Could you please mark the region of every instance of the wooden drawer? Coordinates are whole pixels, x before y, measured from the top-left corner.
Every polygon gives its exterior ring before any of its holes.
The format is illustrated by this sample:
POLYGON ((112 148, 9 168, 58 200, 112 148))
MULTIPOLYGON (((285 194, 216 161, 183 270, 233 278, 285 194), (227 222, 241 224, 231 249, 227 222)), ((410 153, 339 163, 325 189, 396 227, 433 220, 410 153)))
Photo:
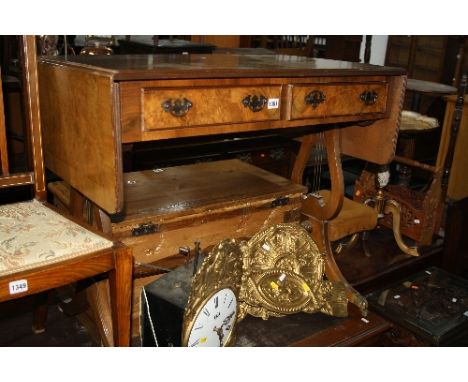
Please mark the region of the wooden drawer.
POLYGON ((209 125, 276 120, 280 119, 279 101, 281 96, 281 86, 256 86, 252 87, 218 87, 182 88, 163 89, 159 88, 142 88, 142 116, 144 131, 152 130, 209 125), (245 99, 250 96, 251 103, 263 96, 266 104, 249 107, 243 104, 245 99), (276 107, 270 107, 267 100, 277 100, 276 107))
POLYGON ((292 85, 289 87, 291 101, 289 115, 289 120, 301 119, 364 114, 369 113, 384 113, 386 109, 387 97, 387 83, 340 84, 292 85))

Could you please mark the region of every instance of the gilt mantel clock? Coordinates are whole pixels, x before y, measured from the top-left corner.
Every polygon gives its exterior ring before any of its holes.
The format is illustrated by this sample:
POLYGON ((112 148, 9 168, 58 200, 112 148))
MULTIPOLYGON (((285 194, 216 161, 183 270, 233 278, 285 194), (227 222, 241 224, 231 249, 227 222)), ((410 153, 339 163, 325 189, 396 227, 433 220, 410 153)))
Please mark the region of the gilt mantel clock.
POLYGON ((238 312, 238 297, 240 292, 243 260, 246 246, 244 242, 239 242, 233 239, 228 239, 221 242, 211 251, 194 277, 184 316, 182 331, 182 346, 228 346, 234 338, 234 333, 238 312))
POLYGON ((187 263, 143 288, 142 293, 143 313, 142 346, 229 346, 233 341, 239 306, 238 300, 241 282, 243 254, 246 243, 227 238, 214 247, 193 276, 193 260, 187 263))
POLYGON ((237 323, 248 314, 266 319, 272 316, 280 316, 301 312, 313 313, 320 312, 336 316, 347 316, 347 301, 343 284, 324 280, 324 259, 308 232, 297 224, 278 224, 261 231, 252 237, 248 242, 228 239, 222 241, 212 249, 192 278, 193 265, 189 263, 166 275, 143 289, 144 315, 143 346, 228 346, 234 343, 237 323))

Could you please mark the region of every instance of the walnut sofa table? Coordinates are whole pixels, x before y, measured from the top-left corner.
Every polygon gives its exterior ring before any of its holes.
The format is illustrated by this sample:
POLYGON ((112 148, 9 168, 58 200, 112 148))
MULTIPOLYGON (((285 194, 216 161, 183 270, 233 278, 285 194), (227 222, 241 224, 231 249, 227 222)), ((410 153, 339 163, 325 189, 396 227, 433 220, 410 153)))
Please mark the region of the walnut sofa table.
MULTIPOLYGON (((324 131, 333 135, 333 148, 327 153, 333 167, 332 178, 341 176, 340 153, 380 164, 387 164, 393 159, 399 126, 399 118, 407 79, 402 69, 330 60, 282 55, 243 55, 214 53, 207 55, 140 55, 84 56, 42 58, 39 63, 39 71, 45 164, 53 172, 109 214, 120 213, 124 205, 124 177, 122 167, 122 145, 138 142, 226 134, 287 132, 299 137, 306 137, 324 131)), ((338 269, 331 253, 327 253, 327 274, 329 278, 346 282, 338 269)), ((297 158, 293 171, 293 180, 299 179, 308 157, 297 158)), ((339 208, 344 192, 343 187, 332 188, 331 201, 339 208)), ((326 253, 327 243, 319 243, 326 253)))
POLYGON ((303 135, 318 132, 321 125, 342 127, 340 136, 342 152, 379 163, 387 163, 393 156, 405 78, 401 69, 338 61, 281 55, 236 55, 211 54, 207 55, 154 55, 74 56, 67 58, 44 58, 39 61, 39 72, 46 166, 110 214, 119 212, 123 206, 122 157, 122 144, 136 142, 175 138, 305 127, 303 135))

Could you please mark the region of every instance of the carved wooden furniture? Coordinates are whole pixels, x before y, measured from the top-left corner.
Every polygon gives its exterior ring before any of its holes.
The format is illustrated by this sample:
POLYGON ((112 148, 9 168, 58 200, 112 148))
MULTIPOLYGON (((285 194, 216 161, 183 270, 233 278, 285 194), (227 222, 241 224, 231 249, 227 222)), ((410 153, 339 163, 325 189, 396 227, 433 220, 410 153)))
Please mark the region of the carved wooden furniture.
MULTIPOLYGON (((336 243, 334 251, 336 255, 341 252, 344 248, 353 246, 357 240, 359 232, 368 231, 374 229, 377 223, 378 214, 374 209, 362 203, 355 202, 343 196, 343 201, 331 199, 332 194, 329 190, 321 189, 320 184, 316 184, 312 186, 312 191, 307 198, 315 198, 319 204, 312 204, 304 201, 302 213, 306 216, 310 225, 310 229, 315 233, 326 232, 327 238, 330 243, 336 243), (324 205, 333 206, 333 202, 335 207, 326 212, 322 208, 324 205), (337 242, 345 238, 349 238, 349 242, 345 244, 337 242), (338 214, 336 209, 339 209, 338 214)), ((309 135, 303 138, 292 173, 292 180, 296 182, 300 182, 307 162, 311 152, 314 153, 314 146, 318 146, 318 153, 322 149, 319 147, 325 143, 327 153, 332 153, 336 144, 332 141, 336 138, 332 131, 321 135, 319 134, 309 135)), ((340 165, 335 160, 336 155, 327 156, 328 167, 332 175, 331 178, 334 183, 332 187, 339 190, 344 188, 344 182, 340 165)), ((333 251, 332 246, 328 250, 333 251)), ((319 169, 314 171, 320 173, 319 169)), ((314 157, 312 161, 317 161, 314 157)))
MULTIPOLYGON (((453 159, 449 171, 450 171, 447 188, 447 211, 444 228, 445 233, 444 248, 444 255, 443 268, 451 272, 462 275, 466 277, 467 265, 467 236, 466 236, 468 220, 468 158, 466 154, 466 147, 468 147, 468 100, 465 95, 459 129, 455 145, 453 149, 453 159)), ((455 96, 447 97, 446 122, 452 120, 455 110, 456 100, 455 96)))
MULTIPOLYGON (((398 132, 398 121, 405 85, 403 70, 345 62, 287 56, 259 55, 212 54, 205 56, 197 55, 109 56, 95 57, 43 58, 39 64, 44 133, 46 166, 111 216, 119 213, 125 217, 125 176, 121 167, 122 145, 127 143, 212 135, 267 132, 273 129, 305 137, 323 131, 330 136, 329 153, 336 176, 340 176, 340 152, 384 165, 392 160, 398 132)), ((327 276, 334 281, 346 281, 334 262, 325 230, 315 230, 312 235, 327 258, 327 276)), ((332 179, 331 206, 318 207, 317 213, 326 222, 340 211, 343 199, 342 182, 332 179)), ((217 225, 216 229, 233 238, 233 227, 217 225)), ((356 293, 350 289, 349 299, 362 305, 356 293)), ((193 228, 186 240, 196 241, 197 230, 193 228)), ((167 205, 168 211, 175 211, 176 205, 167 205)), ((161 190, 169 194, 175 190, 161 190)))
MULTIPOLYGON (((463 121, 466 126, 466 115, 462 121, 462 107, 467 77, 460 87, 458 98, 458 116, 453 111, 453 99, 449 105, 443 125, 437 160, 435 166, 428 165, 414 160, 402 157, 394 158, 398 162, 427 171, 432 174, 429 186, 426 190, 416 191, 400 185, 389 184, 384 191, 384 198, 396 200, 400 204, 401 210, 401 217, 400 226, 402 234, 412 239, 419 245, 430 245, 433 239, 433 235, 437 233, 441 227, 444 204, 447 193, 447 186, 451 184, 450 194, 460 199, 467 195, 466 181, 460 180, 465 177, 459 175, 465 171, 462 164, 464 155, 460 155, 463 149, 463 141, 457 145, 457 159, 461 162, 457 166, 453 178, 449 176, 453 161, 458 132, 463 121)), ((356 184, 355 199, 362 202, 376 193, 375 180, 375 174, 364 170, 359 180, 356 184)), ((381 222, 386 226, 391 228, 395 220, 386 215, 381 222)))
POLYGON ((314 52, 315 38, 314 36, 304 36, 306 35, 298 36, 291 35, 289 36, 275 36, 274 43, 274 49, 277 54, 283 54, 303 56, 312 57, 314 52))
MULTIPOLYGON (((428 124, 422 119, 415 121, 405 117, 412 112, 408 111, 403 114, 397 150, 397 155, 410 159, 414 159, 416 152, 421 151, 421 143, 430 142, 429 138, 434 129, 438 127, 437 119, 428 124)), ((443 96, 457 93, 457 88, 440 83, 418 80, 410 78, 407 82, 407 92, 405 98, 407 100, 411 99, 411 105, 407 106, 412 111, 418 113, 421 111, 421 105, 423 96, 429 98, 433 101, 441 101, 443 96)), ((403 163, 397 164, 398 178, 398 183, 406 186, 410 186, 411 177, 412 171, 411 167, 403 163)))
MULTIPOLYGON (((468 146, 468 99, 465 93, 465 98, 462 105, 458 106, 461 108, 461 118, 453 148, 448 143, 449 137, 444 134, 445 142, 441 142, 441 149, 446 150, 448 155, 454 155, 450 161, 449 175, 447 187, 447 196, 450 200, 455 201, 461 200, 468 197, 468 158, 465 151, 468 146)), ((450 96, 446 98, 447 106, 444 122, 448 127, 453 120, 456 109, 457 101, 458 96, 450 96)), ((440 159, 436 164, 442 165, 443 152, 440 157, 440 159)), ((456 133, 451 130, 451 134, 456 133)))
MULTIPOLYGON (((338 255, 345 249, 350 248, 359 241, 366 256, 372 256, 366 245, 368 232, 377 227, 378 219, 387 214, 391 213, 393 218, 393 231, 395 239, 399 247, 403 252, 414 256, 418 255, 416 248, 407 246, 402 240, 399 227, 400 215, 400 207, 395 200, 385 198, 383 190, 385 179, 388 183, 388 175, 384 171, 376 176, 375 194, 369 196, 365 199, 358 199, 358 202, 344 197, 339 211, 332 209, 325 214, 321 215, 325 210, 317 209, 317 206, 332 205, 340 201, 333 201, 330 190, 320 190, 309 193, 308 198, 314 202, 305 201, 303 207, 303 214, 307 217, 313 233, 325 231, 329 242, 334 243, 334 250, 331 246, 329 250, 338 255)), ((329 161, 329 167, 332 173, 332 179, 335 179, 335 184, 331 186, 340 189, 344 187, 343 180, 340 169, 333 161, 329 161)), ((301 160, 304 149, 307 153, 312 150, 308 147, 311 142, 305 144, 305 139, 298 156, 301 160)), ((301 167, 295 167, 293 177, 302 172, 301 167)), ((297 160, 296 166, 300 165, 301 161, 297 160)), ((356 194, 361 195, 359 188, 356 194)))
POLYGON ((457 90, 455 87, 436 82, 424 81, 412 78, 409 78, 407 82, 407 91, 413 94, 411 102, 411 110, 419 112, 421 107, 421 97, 424 95, 434 97, 442 96, 446 95, 455 94, 457 90))
MULTIPOLYGON (((1 160, 0 187, 28 185, 34 187, 35 200, 30 201, 0 205, 0 302, 6 301, 44 292, 84 279, 107 273, 109 277, 111 288, 113 334, 116 345, 128 346, 130 338, 130 313, 133 257, 130 249, 58 213, 44 201, 46 195, 42 154, 41 131, 35 41, 33 36, 25 36, 22 40, 23 44, 26 106, 29 130, 29 139, 33 162, 32 171, 18 174, 10 173, 7 158, 3 110, 0 105, 0 148, 1 160)), ((3 94, 0 87, 0 102, 3 94)))
MULTIPOLYGON (((337 129, 330 129, 323 132, 327 156, 328 166, 331 177, 331 192, 321 190, 307 195, 304 201, 302 211, 310 226, 312 235, 319 246, 327 255, 328 277, 334 280, 339 280, 345 283, 348 293, 348 299, 360 308, 364 315, 367 311, 367 303, 344 278, 334 260, 331 242, 341 239, 352 234, 350 245, 356 241, 358 233, 375 228, 380 211, 369 207, 362 203, 357 203, 344 197, 344 182, 341 168, 340 135, 341 131, 337 129)), ((385 148, 395 147, 399 124, 399 117, 404 89, 404 80, 394 85, 394 91, 400 91, 400 98, 394 97, 391 105, 393 120, 388 122, 392 128, 387 129, 388 134, 394 133, 394 137, 388 136, 381 143, 385 148)), ((318 139, 318 134, 303 137, 301 145, 292 175, 293 180, 299 180, 314 145, 318 139)), ((381 156, 372 147, 372 139, 368 141, 367 152, 352 153, 352 155, 376 163, 383 164, 389 159, 381 156)))
POLYGON ((468 284, 467 280, 442 270, 436 267, 428 267, 421 271, 408 276, 369 294, 368 299, 373 309, 387 319, 414 333, 419 346, 466 346, 468 342, 468 284))
POLYGON ((179 54, 184 53, 188 54, 197 53, 202 53, 207 54, 212 53, 216 46, 212 44, 195 42, 184 40, 177 38, 158 38, 158 36, 127 36, 127 39, 118 39, 119 49, 119 53, 124 54, 179 54))
MULTIPOLYGON (((333 59, 347 61, 360 62, 359 56, 362 39, 361 35, 352 36, 348 35, 343 36, 331 35, 255 35, 253 36, 241 36, 241 46, 256 48, 264 48, 273 50, 279 54, 284 54, 333 59)), ((369 54, 370 49, 366 48, 369 54)))
POLYGON ((420 36, 414 36, 399 35, 395 36, 389 36, 386 56, 385 65, 401 67, 406 68, 408 77, 426 81, 438 82, 459 87, 461 76, 468 68, 468 48, 468 41, 465 36, 458 36, 454 35, 444 36, 430 36, 426 35, 420 36))
MULTIPOLYGON (((390 179, 390 172, 387 166, 382 166, 377 170, 373 172, 374 192, 373 194, 366 193, 367 198, 362 198, 359 179, 356 183, 355 190, 355 198, 365 204, 373 207, 379 218, 386 218, 392 223, 389 227, 392 229, 394 238, 400 250, 407 255, 415 256, 419 256, 417 247, 405 244, 400 231, 401 213, 401 204, 392 196, 386 195, 384 191, 388 184, 390 179), (391 221, 389 217, 391 213, 391 221)), ((367 256, 372 256, 365 245, 367 238, 367 232, 363 236, 363 248, 367 256)), ((369 174, 371 173, 365 170, 362 173, 369 174)))

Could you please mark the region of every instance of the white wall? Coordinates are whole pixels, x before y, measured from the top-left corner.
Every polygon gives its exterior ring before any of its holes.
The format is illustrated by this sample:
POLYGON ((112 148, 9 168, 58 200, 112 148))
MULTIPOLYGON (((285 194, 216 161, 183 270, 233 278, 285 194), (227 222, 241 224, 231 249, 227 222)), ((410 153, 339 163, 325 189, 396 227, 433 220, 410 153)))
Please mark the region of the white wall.
MULTIPOLYGON (((387 45, 388 39, 388 35, 373 35, 371 43, 371 51, 370 64, 379 65, 384 65, 387 45)), ((360 58, 361 62, 364 62, 365 42, 365 36, 363 36, 360 52, 360 58)))

